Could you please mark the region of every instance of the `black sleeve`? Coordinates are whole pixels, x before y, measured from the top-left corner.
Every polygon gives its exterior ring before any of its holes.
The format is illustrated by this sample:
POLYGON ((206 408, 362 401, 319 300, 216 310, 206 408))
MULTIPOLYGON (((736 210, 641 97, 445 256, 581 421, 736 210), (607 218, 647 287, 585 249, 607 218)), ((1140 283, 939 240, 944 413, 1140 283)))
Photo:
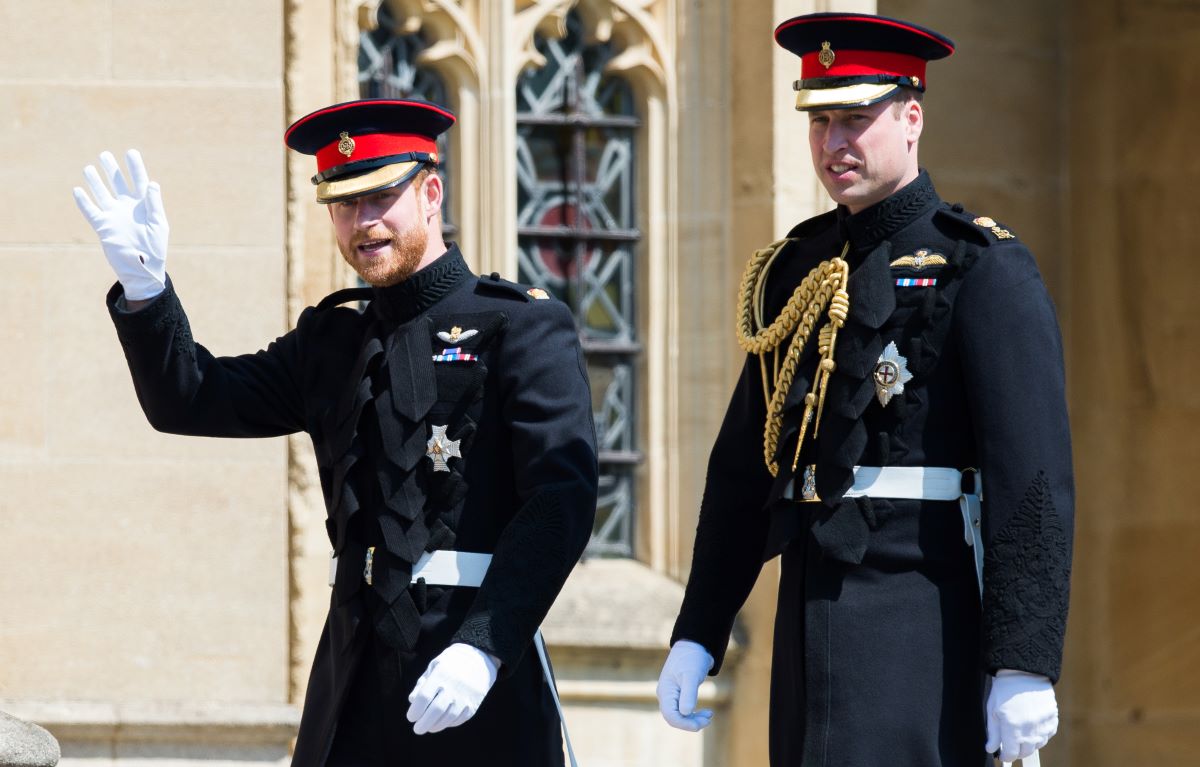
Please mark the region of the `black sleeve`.
POLYGON ((515 668, 589 540, 595 516, 598 485, 596 441, 589 384, 573 318, 566 306, 556 301, 534 301, 513 318, 503 342, 502 417, 512 431, 511 463, 521 507, 499 537, 490 567, 467 616, 453 641, 463 641, 497 656, 505 666, 502 674, 515 668))
POLYGON ((289 332, 258 353, 231 357, 216 357, 192 339, 189 323, 169 278, 165 290, 148 305, 136 311, 127 311, 119 283, 108 293, 107 304, 130 370, 138 399, 151 425, 158 431, 178 434, 219 437, 263 437, 284 435, 304 429, 302 398, 298 381, 300 367, 298 331, 289 332))
POLYGON ((964 362, 964 381, 981 465, 983 498, 984 579, 983 600, 983 664, 988 671, 1009 668, 1045 675, 1055 682, 1059 677, 1068 603, 1073 527, 1074 488, 1061 340, 1053 305, 1030 253, 1020 244, 995 247, 983 255, 967 276, 956 304, 958 343, 964 362))
POLYGON ((766 409, 758 357, 748 356, 710 456, 696 535, 691 569, 681 609, 671 636, 671 644, 682 638, 701 643, 716 660, 711 675, 719 672, 736 616, 752 589, 760 571, 770 521, 764 505, 773 479, 763 460, 763 432, 766 409))

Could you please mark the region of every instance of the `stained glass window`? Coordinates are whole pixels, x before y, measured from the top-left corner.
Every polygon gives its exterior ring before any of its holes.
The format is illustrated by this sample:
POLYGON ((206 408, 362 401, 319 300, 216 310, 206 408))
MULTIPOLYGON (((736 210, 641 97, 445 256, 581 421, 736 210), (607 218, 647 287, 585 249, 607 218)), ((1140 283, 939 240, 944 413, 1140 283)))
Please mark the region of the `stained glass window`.
MULTIPOLYGON (((448 92, 443 78, 433 70, 419 65, 419 55, 431 44, 422 32, 402 34, 400 25, 386 3, 382 3, 378 11, 378 24, 376 29, 362 32, 359 45, 358 66, 359 93, 361 98, 391 98, 429 101, 453 109, 447 98, 448 92)), ((452 218, 453 184, 445 184, 442 214, 444 236, 449 240, 457 239, 458 229, 452 218)), ((443 179, 450 179, 451 159, 446 133, 438 138, 438 151, 441 162, 440 173, 443 179)))
POLYGON ((640 351, 635 309, 636 258, 641 237, 636 218, 634 144, 640 122, 635 112, 632 87, 622 79, 603 73, 614 52, 611 44, 585 42, 580 17, 573 11, 567 18, 567 35, 562 39, 535 38, 535 44, 547 63, 522 75, 517 85, 517 166, 519 279, 545 289, 573 308, 589 370, 598 437, 601 475, 597 519, 588 551, 593 555, 632 556, 636 469, 643 459, 637 444, 636 396, 640 351))

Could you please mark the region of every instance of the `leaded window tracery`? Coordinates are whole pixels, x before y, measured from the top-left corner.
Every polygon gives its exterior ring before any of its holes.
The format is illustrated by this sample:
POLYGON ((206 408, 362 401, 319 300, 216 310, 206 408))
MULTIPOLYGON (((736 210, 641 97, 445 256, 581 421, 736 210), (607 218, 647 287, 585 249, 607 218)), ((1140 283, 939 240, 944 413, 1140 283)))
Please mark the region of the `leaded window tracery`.
POLYGON ((547 63, 522 75, 517 85, 518 279, 541 287, 567 303, 574 312, 591 379, 600 461, 600 497, 589 552, 595 555, 632 556, 637 471, 644 458, 638 449, 636 395, 640 351, 635 300, 638 249, 642 235, 637 226, 635 139, 640 124, 630 83, 603 72, 614 53, 611 43, 587 43, 578 13, 567 15, 567 34, 562 40, 535 36, 535 45, 547 63))

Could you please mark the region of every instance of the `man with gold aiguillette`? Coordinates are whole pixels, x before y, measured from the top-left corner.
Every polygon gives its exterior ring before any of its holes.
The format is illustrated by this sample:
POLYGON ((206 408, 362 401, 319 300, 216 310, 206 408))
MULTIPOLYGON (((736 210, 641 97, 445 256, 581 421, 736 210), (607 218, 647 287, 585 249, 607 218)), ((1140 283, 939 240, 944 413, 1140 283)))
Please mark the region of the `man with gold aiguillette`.
POLYGON ((974 767, 1031 756, 1057 731, 1058 715, 1053 685, 1059 677, 1067 609, 1073 526, 1073 482, 1061 344, 1055 312, 1031 254, 1007 227, 941 200, 918 160, 927 62, 953 53, 951 40, 914 24, 870 15, 827 13, 794 17, 776 28, 775 41, 802 59, 796 107, 807 114, 812 164, 837 209, 797 225, 786 238, 754 254, 742 280, 737 320, 738 341, 748 357, 712 452, 687 589, 659 684, 660 708, 671 725, 695 731, 710 722, 711 711, 696 709, 698 684, 720 667, 735 616, 767 558, 782 556, 773 652, 769 754, 773 767, 974 767))
POLYGON ((330 609, 311 672, 293 762, 294 767, 392 767, 403 765, 563 766, 558 704, 538 627, 586 544, 594 521, 598 474, 590 392, 572 314, 543 290, 472 274, 457 246, 443 241, 436 138, 454 124, 453 114, 429 102, 373 99, 334 105, 302 117, 285 133, 288 147, 317 158, 316 197, 327 209, 341 254, 370 287, 341 290, 301 313, 295 328, 254 354, 218 358, 194 341, 179 298, 166 274, 167 226, 160 188, 150 180, 138 152, 129 152, 127 177, 109 152, 100 156, 105 179, 90 165, 84 170, 90 193, 75 189, 76 202, 96 231, 117 278, 107 302, 144 411, 153 427, 171 433, 226 437, 270 437, 305 431, 313 439, 333 553, 330 609))

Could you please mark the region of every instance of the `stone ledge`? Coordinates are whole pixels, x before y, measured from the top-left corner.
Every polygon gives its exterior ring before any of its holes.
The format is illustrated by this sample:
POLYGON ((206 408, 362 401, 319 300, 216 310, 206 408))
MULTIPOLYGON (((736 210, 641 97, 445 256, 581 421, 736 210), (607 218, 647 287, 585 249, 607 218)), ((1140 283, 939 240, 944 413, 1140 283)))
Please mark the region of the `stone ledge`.
POLYGON ((298 708, 288 704, 172 701, 156 702, 56 701, 0 700, 0 708, 28 721, 36 721, 63 741, 148 742, 191 742, 288 747, 298 728, 301 713, 298 708))
MULTIPOLYGON (((595 703, 646 704, 657 706, 657 678, 636 680, 572 679, 559 677, 555 683, 563 703, 595 703)), ((723 705, 728 702, 732 691, 727 678, 702 682, 698 692, 698 703, 703 706, 723 705)))
MULTIPOLYGON (((682 585, 635 560, 594 558, 580 563, 573 571, 542 625, 547 642, 555 651, 554 658, 587 658, 598 660, 617 651, 627 660, 660 664, 665 659, 671 634, 684 594, 682 585)), ((736 638, 731 638, 726 664, 736 663, 741 648, 736 638)))
POLYGON ((0 767, 53 767, 58 764, 61 754, 58 742, 51 734, 41 727, 5 713, 0 709, 0 767))

